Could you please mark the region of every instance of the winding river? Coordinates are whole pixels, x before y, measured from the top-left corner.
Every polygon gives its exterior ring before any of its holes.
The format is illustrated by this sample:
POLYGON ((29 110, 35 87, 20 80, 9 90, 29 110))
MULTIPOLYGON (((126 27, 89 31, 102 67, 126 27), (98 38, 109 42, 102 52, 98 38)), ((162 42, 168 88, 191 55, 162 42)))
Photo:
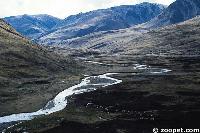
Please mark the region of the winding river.
MULTIPOLYGON (((34 119, 36 117, 43 115, 47 115, 63 110, 67 105, 67 97, 74 95, 93 91, 99 88, 121 83, 123 81, 113 78, 112 78, 109 76, 119 74, 117 73, 106 73, 106 74, 95 76, 89 76, 83 79, 80 83, 65 90, 61 92, 52 100, 47 103, 46 106, 39 110, 35 112, 27 113, 13 114, 8 116, 0 117, 0 125, 4 123, 16 122, 21 121, 25 121, 34 119)), ((142 71, 146 73, 155 74, 160 74, 169 72, 172 71, 167 69, 153 68, 152 67, 145 65, 136 64, 132 67, 136 70, 142 71)), ((101 65, 102 63, 97 63, 100 64, 101 65)), ((90 63, 94 63, 92 62, 90 62, 90 63)), ((96 64, 97 62, 94 62, 96 64)))
POLYGON ((52 100, 47 103, 45 107, 35 112, 30 113, 26 113, 14 114, 8 116, 0 117, 0 124, 2 123, 6 123, 20 121, 31 120, 36 117, 42 115, 47 115, 63 110, 67 105, 67 97, 77 94, 81 94, 81 93, 93 91, 100 87, 104 87, 120 83, 123 81, 113 78, 109 77, 109 75, 113 75, 117 73, 107 73, 102 75, 96 76, 92 76, 84 78, 80 84, 73 86, 61 92, 52 100))

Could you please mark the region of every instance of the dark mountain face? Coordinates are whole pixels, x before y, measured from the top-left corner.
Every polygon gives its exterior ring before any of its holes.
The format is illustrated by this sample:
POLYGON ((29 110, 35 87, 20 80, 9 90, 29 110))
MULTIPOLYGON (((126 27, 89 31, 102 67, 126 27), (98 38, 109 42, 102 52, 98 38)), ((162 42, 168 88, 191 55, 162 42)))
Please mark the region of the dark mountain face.
POLYGON ((61 22, 63 23, 58 24, 54 30, 43 36, 39 39, 39 42, 45 44, 56 44, 60 43, 64 40, 76 37, 80 37, 94 32, 102 31, 115 30, 120 29, 127 28, 134 25, 146 22, 153 18, 159 14, 161 13, 164 8, 164 6, 156 4, 144 3, 141 4, 128 6, 111 7, 113 8, 97 10, 85 13, 81 13, 77 15, 73 15, 68 17, 61 22))
POLYGON ((15 16, 4 18, 4 20, 11 24, 16 30, 25 36, 29 37, 31 39, 35 39, 39 37, 43 34, 50 30, 61 21, 60 19, 47 15, 24 15, 20 16, 15 16))
POLYGON ((178 0, 173 3, 165 10, 160 15, 153 19, 149 22, 143 25, 143 26, 148 27, 159 27, 168 25, 173 24, 179 23, 192 18, 198 15, 200 15, 200 1, 198 0, 178 0))
POLYGON ((184 21, 185 20, 191 19, 192 18, 198 15, 200 15, 200 1, 198 0, 177 0, 177 1, 173 3, 173 4, 169 6, 168 11, 169 12, 170 12, 168 16, 169 16, 170 20, 170 21, 172 24, 184 21))

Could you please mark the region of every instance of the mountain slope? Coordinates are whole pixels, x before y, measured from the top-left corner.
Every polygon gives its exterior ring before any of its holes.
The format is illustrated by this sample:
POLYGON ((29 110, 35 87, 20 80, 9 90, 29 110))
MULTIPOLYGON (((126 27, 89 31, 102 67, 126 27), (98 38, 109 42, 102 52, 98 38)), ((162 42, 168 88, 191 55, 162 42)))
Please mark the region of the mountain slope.
POLYGON ((156 16, 161 13, 161 12, 164 8, 164 6, 156 4, 146 3, 142 3, 137 5, 113 7, 113 8, 97 10, 85 13, 81 13, 77 15, 74 15, 70 16, 64 20, 63 20, 61 24, 57 25, 56 29, 44 36, 39 39, 39 42, 45 44, 56 44, 60 43, 64 40, 65 40, 76 37, 80 37, 94 32, 103 31, 113 30, 127 28, 137 24, 140 24, 148 21, 156 16))
POLYGON ((61 21, 60 19, 53 17, 49 15, 24 15, 20 16, 16 16, 8 17, 4 18, 4 20, 11 24, 16 30, 25 36, 30 38, 31 39, 35 39, 39 37, 43 34, 50 30, 61 21))
POLYGON ((146 23, 142 25, 142 27, 151 28, 161 27, 164 26, 172 24, 174 24, 185 21, 186 20, 190 19, 198 15, 200 15, 200 1, 198 0, 177 0, 173 3, 167 8, 159 15, 153 19, 149 22, 146 23))
POLYGON ((54 70, 54 71, 58 71, 64 69, 59 62, 61 59, 54 54, 47 51, 45 49, 38 46, 34 45, 28 40, 22 36, 18 33, 11 27, 2 20, 1 19, 0 28, 0 41, 1 41, 0 45, 1 47, 0 51, 1 57, 0 55, 1 61, 1 65, 7 64, 5 65, 10 66, 14 66, 16 67, 22 65, 22 69, 24 65, 24 67, 37 67, 37 69, 35 70, 43 69, 50 72, 54 70), (14 62, 11 61, 13 60, 14 62))
POLYGON ((192 19, 175 25, 168 26, 160 29, 153 30, 148 32, 148 30, 142 29, 142 33, 140 28, 130 28, 122 30, 117 30, 115 31, 102 33, 102 32, 97 33, 78 38, 71 39, 69 42, 64 45, 60 45, 63 49, 74 46, 73 48, 79 49, 83 49, 86 51, 95 51, 100 54, 123 55, 129 54, 138 55, 152 55, 181 56, 200 55, 200 17, 196 17, 192 19))
MULTIPOLYGON (((65 88, 63 87, 59 87, 60 79, 61 81, 63 76, 65 80, 68 78, 70 78, 66 81, 70 81, 71 77, 75 76, 79 70, 79 65, 72 60, 68 58, 64 58, 52 52, 50 52, 46 49, 39 46, 33 44, 28 40, 15 31, 11 26, 4 21, 5 20, 0 19, 0 111, 1 109, 0 116, 5 115, 12 113, 32 111, 41 108, 47 101, 55 96, 59 92, 65 88)), ((72 84, 75 80, 71 82, 72 84)), ((64 86, 71 85, 69 84, 64 86)))
MULTIPOLYGON (((145 54, 165 56, 200 56, 200 16, 198 16, 194 18, 175 25, 168 26, 160 29, 151 31, 148 33, 143 37, 133 41, 127 45, 127 47, 131 47, 131 45, 136 45, 133 47, 137 47, 139 48, 137 53, 135 54, 145 54)), ((127 53, 133 53, 133 50, 129 49, 127 53)))

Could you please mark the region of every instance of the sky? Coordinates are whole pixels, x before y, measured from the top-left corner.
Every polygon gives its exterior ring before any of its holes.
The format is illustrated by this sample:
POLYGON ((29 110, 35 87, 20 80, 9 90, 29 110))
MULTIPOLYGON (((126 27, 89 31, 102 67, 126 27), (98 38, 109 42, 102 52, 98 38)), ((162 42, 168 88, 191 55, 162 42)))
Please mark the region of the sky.
POLYGON ((174 1, 175 0, 0 0, 0 18, 11 16, 21 15, 26 14, 32 15, 39 14, 48 14, 57 17, 61 18, 65 18, 70 15, 79 14, 77 13, 91 11, 97 9, 101 9, 122 5, 132 5, 144 2, 158 3, 166 5, 168 5, 174 1))

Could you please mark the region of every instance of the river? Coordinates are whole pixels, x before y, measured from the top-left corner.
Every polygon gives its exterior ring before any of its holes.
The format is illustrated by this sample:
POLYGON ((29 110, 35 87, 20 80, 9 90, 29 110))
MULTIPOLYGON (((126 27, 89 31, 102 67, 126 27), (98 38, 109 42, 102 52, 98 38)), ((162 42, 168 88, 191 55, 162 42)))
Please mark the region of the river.
MULTIPOLYGON (((43 115, 47 115, 63 110, 67 105, 67 97, 74 95, 75 95, 88 92, 95 91, 96 89, 121 83, 123 81, 118 79, 116 79, 109 76, 115 75, 120 73, 106 73, 106 74, 95 76, 89 76, 83 79, 80 83, 69 88, 61 92, 52 100, 47 103, 46 106, 39 110, 35 112, 27 113, 13 114, 8 116, 0 117, 0 124, 14 122, 31 120, 39 116, 43 115)), ((145 65, 135 64, 133 68, 136 70, 143 71, 146 73, 155 74, 160 74, 169 72, 172 71, 167 69, 153 68, 152 67, 145 65)), ((103 63, 97 63, 100 64, 100 65, 103 63)), ((92 63, 93 63, 93 62, 89 62, 92 63)), ((95 63, 96 65, 96 62, 94 62, 95 63)))

